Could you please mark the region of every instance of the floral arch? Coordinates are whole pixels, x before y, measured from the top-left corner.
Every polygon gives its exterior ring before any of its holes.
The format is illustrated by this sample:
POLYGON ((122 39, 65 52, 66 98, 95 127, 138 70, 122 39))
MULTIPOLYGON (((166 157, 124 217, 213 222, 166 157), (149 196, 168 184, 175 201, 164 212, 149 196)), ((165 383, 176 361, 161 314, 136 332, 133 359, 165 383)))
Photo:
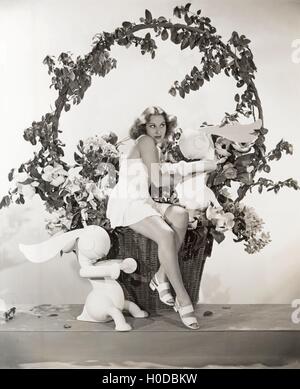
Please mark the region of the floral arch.
MULTIPOLYGON (((57 229, 67 230, 77 228, 84 224, 98 224, 110 231, 109 221, 105 218, 106 196, 100 193, 95 184, 104 177, 106 172, 95 172, 99 160, 112 163, 118 170, 118 141, 116 135, 111 133, 85 141, 80 141, 74 154, 75 164, 72 168, 63 159, 64 155, 63 144, 59 137, 59 124, 61 113, 70 111, 73 105, 79 105, 92 83, 93 76, 105 77, 110 71, 116 68, 117 60, 111 56, 111 50, 114 45, 139 48, 142 55, 150 55, 153 60, 157 51, 157 39, 168 40, 183 50, 199 50, 199 61, 186 75, 183 80, 174 82, 169 91, 172 96, 178 95, 184 99, 186 95, 200 89, 214 77, 223 73, 235 80, 237 91, 234 96, 235 108, 234 113, 225 113, 223 123, 235 122, 242 116, 263 119, 263 109, 255 82, 256 69, 249 38, 234 31, 228 41, 224 42, 209 18, 202 15, 201 10, 191 11, 191 3, 173 8, 173 21, 163 16, 154 17, 148 9, 138 23, 126 21, 112 32, 103 32, 94 36, 92 50, 85 55, 75 58, 69 53, 62 53, 56 58, 48 55, 43 61, 51 78, 51 85, 58 93, 53 111, 45 114, 24 131, 24 139, 33 145, 40 144, 40 150, 28 161, 22 164, 18 169, 12 169, 7 177, 16 184, 0 202, 0 209, 13 203, 24 204, 27 194, 38 194, 49 212, 57 214, 57 229), (80 193, 86 193, 87 197, 80 197, 80 193)), ((245 241, 248 245, 248 252, 256 252, 260 247, 251 245, 245 220, 245 208, 240 207, 240 202, 251 189, 257 186, 260 193, 265 188, 276 193, 284 186, 299 189, 297 182, 291 178, 277 182, 264 177, 254 179, 259 172, 271 173, 270 161, 281 159, 283 153, 292 154, 292 145, 282 139, 273 150, 266 152, 265 137, 268 131, 263 125, 254 144, 247 148, 236 148, 220 139, 216 140, 216 147, 227 151, 230 156, 209 178, 208 184, 217 195, 225 210, 233 212, 235 216, 235 225, 233 229, 237 241, 245 241), (239 183, 238 195, 237 199, 228 199, 224 194, 224 187, 230 187, 232 180, 239 183), (251 172, 247 168, 251 165, 251 172)), ((220 243, 224 238, 223 233, 211 225, 199 220, 205 227, 210 229, 211 236, 220 243)), ((175 139, 169 151, 175 160, 181 158, 175 139)))

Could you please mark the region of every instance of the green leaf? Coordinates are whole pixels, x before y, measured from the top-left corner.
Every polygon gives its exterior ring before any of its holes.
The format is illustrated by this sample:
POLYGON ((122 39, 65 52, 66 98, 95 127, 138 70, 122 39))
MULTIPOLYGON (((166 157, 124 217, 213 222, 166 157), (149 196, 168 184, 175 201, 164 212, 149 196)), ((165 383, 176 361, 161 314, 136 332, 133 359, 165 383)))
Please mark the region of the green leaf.
POLYGON ((259 146, 263 145, 265 141, 265 137, 263 135, 259 135, 259 136, 255 142, 255 144, 259 146))
POLYGON ((198 83, 199 87, 202 87, 204 83, 204 79, 202 78, 201 78, 197 80, 197 85, 198 83))
POLYGON ((178 44, 180 42, 178 38, 177 29, 175 28, 171 28, 171 41, 176 44, 178 44))
POLYGON ((204 78, 206 81, 210 81, 209 74, 208 76, 207 72, 204 73, 204 78))
POLYGON ((187 84, 185 84, 183 88, 184 88, 185 93, 188 94, 190 91, 190 86, 187 84))
POLYGON ((194 47, 196 46, 197 41, 197 37, 196 35, 192 35, 190 39, 190 48, 191 50, 195 48, 194 47))
POLYGON ((162 23, 167 22, 166 18, 162 16, 161 16, 157 19, 159 23, 162 23))
POLYGON ((40 197, 43 201, 47 201, 48 199, 48 198, 45 194, 45 189, 41 189, 38 187, 37 186, 36 191, 40 197))
POLYGON ((189 39, 187 36, 186 38, 184 38, 181 44, 181 50, 183 50, 188 47, 189 47, 190 44, 189 39))
POLYGON ((217 175, 214 179, 214 185, 218 185, 223 184, 226 180, 226 179, 225 175, 221 174, 217 175))
POLYGON ((7 195, 3 197, 0 203, 0 209, 4 207, 8 207, 10 205, 11 201, 10 197, 7 195))
POLYGON ((18 170, 19 174, 20 173, 25 171, 25 165, 23 164, 22 163, 18 170))
POLYGON ((198 90, 199 88, 198 84, 194 82, 191 82, 190 85, 190 89, 194 91, 198 90))
POLYGON ((122 25, 124 28, 128 28, 132 27, 132 24, 130 22, 126 21, 125 20, 122 24, 122 25))
POLYGON ((27 178, 25 181, 21 182, 21 184, 26 185, 33 183, 35 180, 31 178, 27 178))
POLYGON ((57 148, 58 155, 63 156, 64 156, 64 150, 60 147, 57 148))
POLYGON ((227 68, 225 68, 224 71, 226 75, 226 76, 230 77, 229 69, 227 68))
POLYGON ((224 233, 214 230, 216 229, 211 229, 211 234, 218 244, 220 244, 225 238, 225 237, 224 233))
POLYGON ((237 176, 237 180, 243 183, 248 184, 248 185, 252 183, 253 181, 252 177, 250 173, 245 173, 247 172, 239 174, 237 176))
POLYGON ((65 111, 68 112, 69 111, 71 106, 69 105, 71 104, 66 103, 64 107, 65 111))
POLYGON ((191 4, 192 3, 187 3, 184 8, 185 11, 188 12, 189 12, 191 4))
POLYGON ((181 87, 178 88, 179 94, 183 99, 185 96, 185 92, 183 88, 181 87))
POLYGON ((198 72, 199 74, 199 69, 195 66, 194 66, 191 72, 191 76, 193 76, 197 74, 198 72))
POLYGON ((184 19, 186 23, 188 26, 192 24, 193 22, 193 20, 186 14, 185 13, 184 19))
POLYGON ((174 16, 175 16, 179 18, 181 18, 181 12, 178 6, 176 6, 173 11, 174 16))
POLYGON ((260 133, 264 135, 266 135, 268 133, 268 129, 262 127, 260 130, 260 133))
POLYGON ((253 162, 255 155, 254 153, 249 153, 251 154, 243 155, 237 158, 234 164, 236 166, 240 166, 245 167, 249 166, 251 162, 253 162))
POLYGON ((12 181, 13 177, 14 169, 11 169, 11 170, 8 175, 8 180, 11 181, 12 181))
POLYGON ((238 194, 238 198, 241 199, 243 198, 248 190, 249 186, 247 185, 243 185, 239 187, 237 192, 238 194))
POLYGON ((152 20, 152 15, 150 11, 147 9, 145 11, 145 15, 146 23, 149 24, 151 23, 153 19, 152 20))
POLYGON ((218 62, 215 66, 214 70, 216 74, 219 74, 221 70, 221 66, 218 62))
POLYGON ((167 40, 169 36, 168 31, 165 29, 164 29, 161 34, 161 37, 163 41, 167 40))
POLYGON ((169 91, 169 92, 172 96, 176 96, 176 90, 173 86, 169 91))

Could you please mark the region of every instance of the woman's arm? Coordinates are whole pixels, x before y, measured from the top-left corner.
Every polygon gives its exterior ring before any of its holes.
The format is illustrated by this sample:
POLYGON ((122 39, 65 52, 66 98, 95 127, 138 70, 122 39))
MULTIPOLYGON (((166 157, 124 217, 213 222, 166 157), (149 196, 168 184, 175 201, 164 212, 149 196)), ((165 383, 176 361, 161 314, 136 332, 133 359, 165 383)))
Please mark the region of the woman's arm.
POLYGON ((185 176, 194 173, 207 173, 212 171, 216 169, 217 167, 217 162, 214 160, 201 160, 197 161, 189 161, 191 162, 182 161, 175 163, 170 163, 166 162, 162 163, 161 168, 162 174, 166 174, 171 173, 176 174, 181 176, 185 176))
POLYGON ((157 187, 159 187, 161 182, 161 176, 159 160, 159 155, 154 139, 149 136, 143 136, 138 142, 138 146, 141 158, 146 167, 147 167, 149 179, 149 185, 152 184, 157 187))

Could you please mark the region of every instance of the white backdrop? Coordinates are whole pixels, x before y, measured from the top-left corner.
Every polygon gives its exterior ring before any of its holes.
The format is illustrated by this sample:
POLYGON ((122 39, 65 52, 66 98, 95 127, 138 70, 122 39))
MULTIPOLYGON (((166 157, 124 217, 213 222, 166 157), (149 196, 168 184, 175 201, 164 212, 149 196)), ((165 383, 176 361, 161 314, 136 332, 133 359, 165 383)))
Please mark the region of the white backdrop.
MULTIPOLYGON (((49 110, 56 96, 49 88, 50 80, 42 61, 47 54, 58 55, 63 51, 70 51, 76 55, 85 54, 91 49, 92 36, 101 31, 111 31, 125 20, 137 21, 147 7, 156 16, 172 17, 172 9, 179 4, 178 0, 112 0, 108 1, 94 0, 0 0, 0 119, 1 137, 0 170, 0 196, 5 195, 8 188, 7 172, 31 157, 34 147, 23 140, 23 130, 49 110)), ((61 117, 62 140, 66 142, 66 158, 70 163, 78 140, 101 131, 113 130, 121 137, 127 135, 128 127, 147 105, 160 105, 178 117, 181 128, 198 126, 202 122, 219 123, 225 111, 233 111, 234 82, 224 76, 217 77, 200 91, 190 94, 185 100, 169 96, 168 90, 174 80, 180 80, 198 60, 196 51, 181 51, 169 42, 160 42, 155 61, 141 55, 138 50, 115 47, 111 53, 118 59, 117 70, 112 71, 105 79, 95 78, 82 103, 61 117)), ((271 177, 275 179, 299 178, 298 168, 300 160, 299 104, 300 92, 300 61, 292 61, 293 42, 300 37, 300 2, 289 0, 243 0, 196 0, 191 2, 194 9, 201 8, 204 15, 209 16, 223 38, 228 40, 233 29, 249 37, 258 69, 257 82, 265 114, 265 126, 270 129, 266 146, 273 148, 282 137, 294 144, 295 154, 273 164, 271 177)), ((270 231, 274 241, 259 254, 250 255, 243 251, 243 245, 234 243, 230 234, 220 246, 215 245, 212 257, 207 263, 202 286, 201 300, 208 303, 289 303, 300 296, 299 192, 285 189, 275 195, 271 193, 260 195, 255 193, 246 199, 247 204, 252 205, 266 222, 266 230, 270 231)), ((78 279, 76 258, 70 254, 41 265, 34 265, 27 262, 18 250, 18 242, 33 243, 48 238, 44 228, 44 212, 39 199, 35 199, 25 206, 13 206, 0 212, 0 297, 15 303, 82 303, 89 288, 88 283, 78 279)))

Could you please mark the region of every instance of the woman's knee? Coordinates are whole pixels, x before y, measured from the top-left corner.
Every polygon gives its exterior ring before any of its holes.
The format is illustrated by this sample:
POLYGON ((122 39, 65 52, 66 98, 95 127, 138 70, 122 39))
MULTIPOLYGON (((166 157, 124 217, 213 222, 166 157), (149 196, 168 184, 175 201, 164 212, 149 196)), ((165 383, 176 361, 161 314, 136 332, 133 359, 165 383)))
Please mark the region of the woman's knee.
POLYGON ((166 217, 171 223, 174 227, 180 228, 184 228, 188 225, 189 217, 188 211, 184 208, 180 206, 175 205, 170 207, 166 210, 170 213, 166 213, 166 217))
POLYGON ((176 238, 176 234, 169 224, 165 222, 161 217, 157 216, 153 216, 145 219, 129 226, 132 229, 136 232, 141 234, 154 241, 159 245, 164 243, 167 244, 171 244, 176 238))

